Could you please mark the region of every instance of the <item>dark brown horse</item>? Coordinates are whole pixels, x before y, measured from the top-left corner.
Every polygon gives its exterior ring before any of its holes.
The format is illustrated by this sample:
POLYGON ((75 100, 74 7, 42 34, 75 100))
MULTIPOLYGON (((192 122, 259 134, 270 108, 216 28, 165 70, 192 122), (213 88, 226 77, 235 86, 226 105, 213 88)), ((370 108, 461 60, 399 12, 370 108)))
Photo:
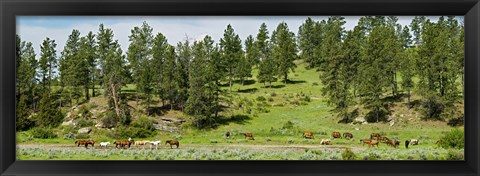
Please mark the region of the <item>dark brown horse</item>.
POLYGON ((400 141, 396 140, 388 140, 387 144, 395 148, 400 145, 400 141))
POLYGON ((380 137, 380 134, 378 133, 371 133, 370 138, 371 139, 373 139, 375 137, 380 137))
POLYGON ((352 137, 353 139, 353 134, 348 132, 344 132, 346 133, 343 133, 343 137, 346 138, 347 138, 347 137, 351 139, 352 137))
POLYGON ((361 139, 360 142, 362 142, 362 145, 367 144, 371 144, 369 143, 373 140, 369 139, 361 139))
POLYGON ((338 132, 334 131, 333 133, 332 131, 332 137, 335 138, 342 138, 340 132, 338 132))
POLYGON ((243 133, 243 134, 245 137, 246 139, 248 136, 249 139, 254 140, 255 140, 253 136, 253 133, 247 132, 248 133, 243 133))
POLYGON ((75 143, 77 146, 78 147, 81 145, 86 147, 84 148, 88 148, 87 140, 76 140, 75 143))
POLYGON ((379 136, 378 135, 377 140, 384 143, 388 143, 390 140, 388 137, 384 136, 379 136))
POLYGON ((116 146, 116 148, 119 148, 120 145, 120 148, 125 148, 127 145, 129 149, 131 145, 131 144, 135 142, 133 140, 129 141, 128 140, 126 141, 114 141, 113 145, 114 143, 116 146))
POLYGON ((179 142, 176 140, 166 140, 166 143, 164 144, 170 144, 171 150, 172 148, 173 147, 171 146, 176 145, 177 149, 179 146, 179 142))
POLYGON ((307 138, 314 139, 314 136, 312 132, 304 132, 303 135, 304 138, 307 138))

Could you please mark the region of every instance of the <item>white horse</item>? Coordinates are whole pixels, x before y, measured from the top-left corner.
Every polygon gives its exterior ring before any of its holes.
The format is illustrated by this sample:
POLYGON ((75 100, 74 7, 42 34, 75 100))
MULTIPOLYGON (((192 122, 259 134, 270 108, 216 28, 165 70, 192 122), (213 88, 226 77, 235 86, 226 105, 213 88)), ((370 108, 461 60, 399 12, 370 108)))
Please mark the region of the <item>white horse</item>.
POLYGON ((151 143, 150 148, 151 150, 153 145, 154 146, 155 146, 156 149, 158 149, 158 147, 161 142, 161 140, 158 140, 154 141, 150 141, 150 145, 151 143))
POLYGON ((111 144, 109 143, 111 142, 100 142, 100 147, 103 147, 107 148, 107 145, 111 144))

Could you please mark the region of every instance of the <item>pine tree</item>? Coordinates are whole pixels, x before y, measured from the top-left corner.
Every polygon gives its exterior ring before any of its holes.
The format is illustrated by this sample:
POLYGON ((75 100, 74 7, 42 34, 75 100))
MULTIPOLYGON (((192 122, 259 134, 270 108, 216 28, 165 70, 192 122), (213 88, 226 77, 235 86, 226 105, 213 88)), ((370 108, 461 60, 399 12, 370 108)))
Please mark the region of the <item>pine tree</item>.
POLYGON ((152 50, 153 54, 152 65, 152 70, 154 86, 154 90, 158 95, 161 100, 162 98, 162 104, 165 105, 166 95, 166 91, 162 85, 165 83, 163 76, 164 64, 167 53, 167 50, 170 45, 168 43, 166 38, 162 33, 158 33, 155 37, 153 42, 153 46, 152 50))
POLYGON ((176 84, 177 82, 177 95, 176 102, 181 108, 183 112, 184 108, 184 106, 186 102, 188 97, 189 81, 189 68, 190 62, 192 59, 192 50, 187 38, 183 43, 179 42, 176 49, 177 57, 175 79, 176 84))
POLYGON ((151 73, 152 67, 150 63, 153 57, 152 53, 153 41, 154 40, 152 32, 153 28, 151 27, 144 21, 141 27, 135 27, 131 30, 131 34, 129 38, 130 43, 127 54, 132 74, 133 80, 136 85, 137 93, 137 104, 139 100, 139 94, 141 93, 145 96, 146 100, 147 110, 151 102, 151 95, 154 89, 153 78, 151 73))
POLYGON ((176 69, 176 56, 175 49, 173 46, 169 45, 168 46, 166 50, 166 56, 163 64, 164 66, 163 72, 163 76, 162 76, 164 81, 162 85, 161 85, 165 91, 165 98, 169 100, 170 108, 172 110, 173 110, 173 106, 175 102, 175 98, 177 94, 177 83, 175 79, 176 69))
POLYGON ((246 47, 244 56, 240 58, 237 67, 236 77, 240 78, 241 84, 244 85, 245 78, 252 77, 252 68, 254 64, 256 59, 259 58, 255 55, 258 53, 254 47, 253 44, 254 43, 253 38, 250 34, 246 39, 245 41, 245 45, 246 47))
POLYGON ((272 55, 277 65, 277 75, 284 78, 284 83, 286 84, 288 80, 288 74, 291 70, 293 73, 296 66, 294 62, 297 58, 297 48, 295 40, 294 32, 289 31, 287 24, 285 22, 281 22, 277 27, 275 35, 272 38, 276 39, 274 41, 273 39, 272 55))
POLYGON ((234 30, 230 24, 229 24, 225 30, 224 29, 224 33, 223 38, 220 39, 220 45, 222 53, 222 57, 225 61, 226 65, 228 69, 228 74, 230 89, 230 93, 232 92, 233 76, 234 76, 236 71, 235 69, 239 61, 242 56, 242 48, 241 41, 238 35, 236 34, 235 34, 234 30))
POLYGON ((267 26, 266 25, 265 23, 262 23, 259 29, 259 31, 256 37, 256 39, 254 43, 254 47, 256 48, 258 52, 258 57, 256 61, 255 59, 255 63, 260 63, 261 60, 262 62, 265 58, 269 57, 269 53, 270 49, 269 47, 269 43, 268 39, 269 39, 267 26))
MULTIPOLYGON (((122 101, 121 98, 121 87, 125 85, 127 75, 130 73, 126 69, 126 62, 119 45, 117 41, 113 39, 114 35, 112 29, 104 28, 104 24, 101 24, 97 36, 99 59, 102 71, 103 83, 103 87, 105 91, 105 95, 108 99, 110 109, 115 109, 116 114, 119 119, 125 119, 129 117, 128 109, 124 109, 128 106, 121 106, 122 101)), ((128 120, 123 120, 124 123, 128 123, 128 120)))
POLYGON ((55 72, 57 65, 56 52, 55 48, 57 45, 54 40, 49 40, 51 39, 47 37, 43 42, 41 46, 41 51, 39 63, 39 69, 40 67, 39 73, 41 77, 42 87, 43 91, 47 90, 46 86, 48 85, 48 92, 50 92, 51 81, 55 72))
POLYGON ((36 126, 45 127, 57 127, 63 121, 64 117, 57 105, 55 104, 55 100, 50 96, 48 92, 44 92, 41 97, 38 114, 36 116, 37 119, 35 120, 36 126))
POLYGON ((89 88, 92 88, 92 97, 95 97, 95 84, 97 83, 98 75, 96 75, 98 72, 97 66, 98 62, 96 50, 97 50, 95 35, 91 30, 88 34, 80 39, 80 50, 81 56, 86 62, 87 69, 85 69, 86 73, 85 72, 86 77, 87 78, 83 79, 84 82, 85 96, 88 101, 90 98, 89 92, 89 88))
POLYGON ((299 57, 309 64, 307 67, 312 68, 316 65, 317 61, 317 60, 314 54, 316 49, 320 44, 322 42, 321 35, 322 31, 319 27, 319 23, 316 22, 309 17, 308 17, 303 24, 299 27, 297 40, 298 38, 298 47, 301 52, 299 57))

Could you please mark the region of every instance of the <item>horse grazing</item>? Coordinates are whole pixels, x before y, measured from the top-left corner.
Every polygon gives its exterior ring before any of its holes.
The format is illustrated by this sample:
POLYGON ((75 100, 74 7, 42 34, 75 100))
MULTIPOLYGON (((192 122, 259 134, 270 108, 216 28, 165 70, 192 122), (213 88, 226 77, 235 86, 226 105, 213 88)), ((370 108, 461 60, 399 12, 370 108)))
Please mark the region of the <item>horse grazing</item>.
POLYGON ((418 139, 411 139, 411 144, 414 145, 418 145, 419 141, 418 139))
POLYGON ((373 137, 380 137, 380 134, 378 133, 371 133, 370 138, 371 139, 373 139, 373 137))
POLYGON ((329 139, 322 139, 320 143, 322 145, 330 145, 331 144, 331 140, 329 139))
POLYGON ((378 135, 377 140, 384 143, 388 143, 390 140, 388 137, 384 136, 379 136, 378 135))
POLYGON ((395 148, 398 146, 399 146, 400 142, 401 141, 395 140, 390 140, 386 143, 389 145, 395 148))
POLYGON ((332 137, 335 138, 342 138, 340 133, 335 131, 333 132, 332 133, 332 137))
POLYGON ((303 135, 304 138, 307 138, 314 139, 314 136, 312 132, 304 132, 303 135))
POLYGON ((360 142, 362 142, 362 145, 367 144, 371 144, 369 143, 373 140, 369 139, 361 139, 360 142))
POLYGON ((87 140, 86 143, 87 147, 89 143, 90 144, 92 145, 93 148, 94 146, 94 145, 96 142, 96 140, 87 140))
POLYGON ((410 140, 406 140, 405 143, 405 148, 409 149, 408 148, 408 146, 410 142, 410 140))
POLYGON ((346 138, 347 138, 347 137, 351 139, 352 137, 353 139, 353 134, 348 132, 344 132, 346 133, 343 133, 343 137, 346 138))
POLYGON ((232 134, 228 131, 224 134, 225 138, 228 138, 229 139, 231 135, 232 134))
POLYGON ((378 141, 376 140, 371 140, 369 144, 369 147, 374 146, 376 145, 378 148, 378 141))
POLYGON ((255 140, 252 133, 248 132, 247 133, 243 133, 243 135, 246 137, 244 138, 248 138, 252 140, 255 140))
POLYGON ((135 141, 134 144, 135 145, 138 147, 140 145, 144 146, 143 147, 144 149, 145 145, 149 145, 147 144, 151 142, 148 140, 143 140, 141 141, 135 141))
POLYGON ((161 142, 161 140, 155 140, 157 141, 152 141, 150 142, 151 146, 150 144, 150 149, 152 149, 152 146, 155 146, 155 149, 158 149, 158 147, 161 142))
POLYGON ((164 144, 170 144, 171 150, 172 148, 173 147, 171 146, 176 145, 178 149, 179 145, 179 142, 176 140, 166 140, 166 143, 164 144))
POLYGON ((104 147, 107 148, 107 146, 111 143, 109 142, 100 142, 100 147, 104 147))

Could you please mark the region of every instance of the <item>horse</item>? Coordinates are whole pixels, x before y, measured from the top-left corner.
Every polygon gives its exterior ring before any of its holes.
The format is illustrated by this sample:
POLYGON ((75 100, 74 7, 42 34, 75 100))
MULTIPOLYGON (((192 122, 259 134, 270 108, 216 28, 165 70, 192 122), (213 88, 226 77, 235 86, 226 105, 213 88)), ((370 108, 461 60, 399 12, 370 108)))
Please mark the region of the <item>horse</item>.
POLYGON ((377 140, 384 143, 388 143, 388 142, 390 139, 388 137, 384 136, 379 136, 378 135, 377 140))
POLYGON ((303 135, 304 138, 307 138, 314 139, 314 136, 312 132, 304 132, 303 135))
POLYGON ((401 141, 395 140, 388 140, 387 144, 395 148, 398 146, 399 146, 400 142, 401 141))
POLYGON ((378 141, 376 140, 371 140, 369 144, 369 147, 374 146, 376 145, 378 148, 378 141))
POLYGON ((335 131, 333 132, 332 133, 332 137, 335 138, 342 138, 340 133, 335 131))
POLYGON ((135 141, 134 144, 135 145, 137 146, 137 149, 139 145, 142 145, 144 149, 145 145, 146 145, 151 142, 148 140, 143 140, 141 141, 135 141))
POLYGON ((373 140, 369 139, 361 139, 360 142, 362 142, 362 145, 367 144, 371 144, 369 143, 373 140))
POLYGON ((117 146, 120 146, 121 148, 125 148, 125 146, 128 146, 129 149, 131 145, 134 141, 133 140, 129 141, 128 140, 126 141, 114 141, 114 143, 116 146, 116 148, 120 148, 117 146))
POLYGON ((80 145, 84 145, 86 149, 87 148, 88 148, 87 140, 76 140, 75 143, 77 146, 78 148, 80 145))
POLYGON ((405 148, 409 149, 408 148, 408 146, 410 142, 410 140, 406 140, 405 143, 405 148))
POLYGON ((229 139, 231 134, 228 130, 224 135, 225 137, 225 138, 229 139))
POLYGON ((329 139, 322 139, 320 143, 322 145, 330 145, 331 144, 331 140, 329 139))
POLYGON ((418 139, 411 139, 411 144, 414 145, 418 145, 419 141, 418 139))
POLYGON ((247 137, 252 140, 255 140, 253 136, 253 133, 247 132, 248 133, 243 133, 243 134, 247 140, 247 137))
POLYGON ((176 140, 167 140, 165 144, 170 144, 171 150, 172 148, 173 147, 171 146, 176 145, 178 149, 179 145, 179 142, 176 140))
POLYGON ((343 137, 346 138, 347 138, 347 137, 351 139, 352 137, 353 139, 353 134, 348 132, 344 132, 346 133, 343 133, 343 137))
POLYGON ((100 147, 104 147, 107 148, 107 146, 111 143, 109 142, 100 142, 100 147))
POLYGON ((152 146, 155 146, 156 149, 158 149, 158 147, 161 142, 161 140, 158 140, 149 142, 151 145, 150 144, 150 149, 152 149, 152 146))
POLYGON ((371 133, 370 138, 371 139, 373 139, 373 137, 380 137, 380 134, 378 133, 371 133))
POLYGON ((96 142, 96 140, 87 140, 86 143, 87 147, 89 143, 90 144, 92 145, 93 148, 94 146, 94 145, 96 142))

